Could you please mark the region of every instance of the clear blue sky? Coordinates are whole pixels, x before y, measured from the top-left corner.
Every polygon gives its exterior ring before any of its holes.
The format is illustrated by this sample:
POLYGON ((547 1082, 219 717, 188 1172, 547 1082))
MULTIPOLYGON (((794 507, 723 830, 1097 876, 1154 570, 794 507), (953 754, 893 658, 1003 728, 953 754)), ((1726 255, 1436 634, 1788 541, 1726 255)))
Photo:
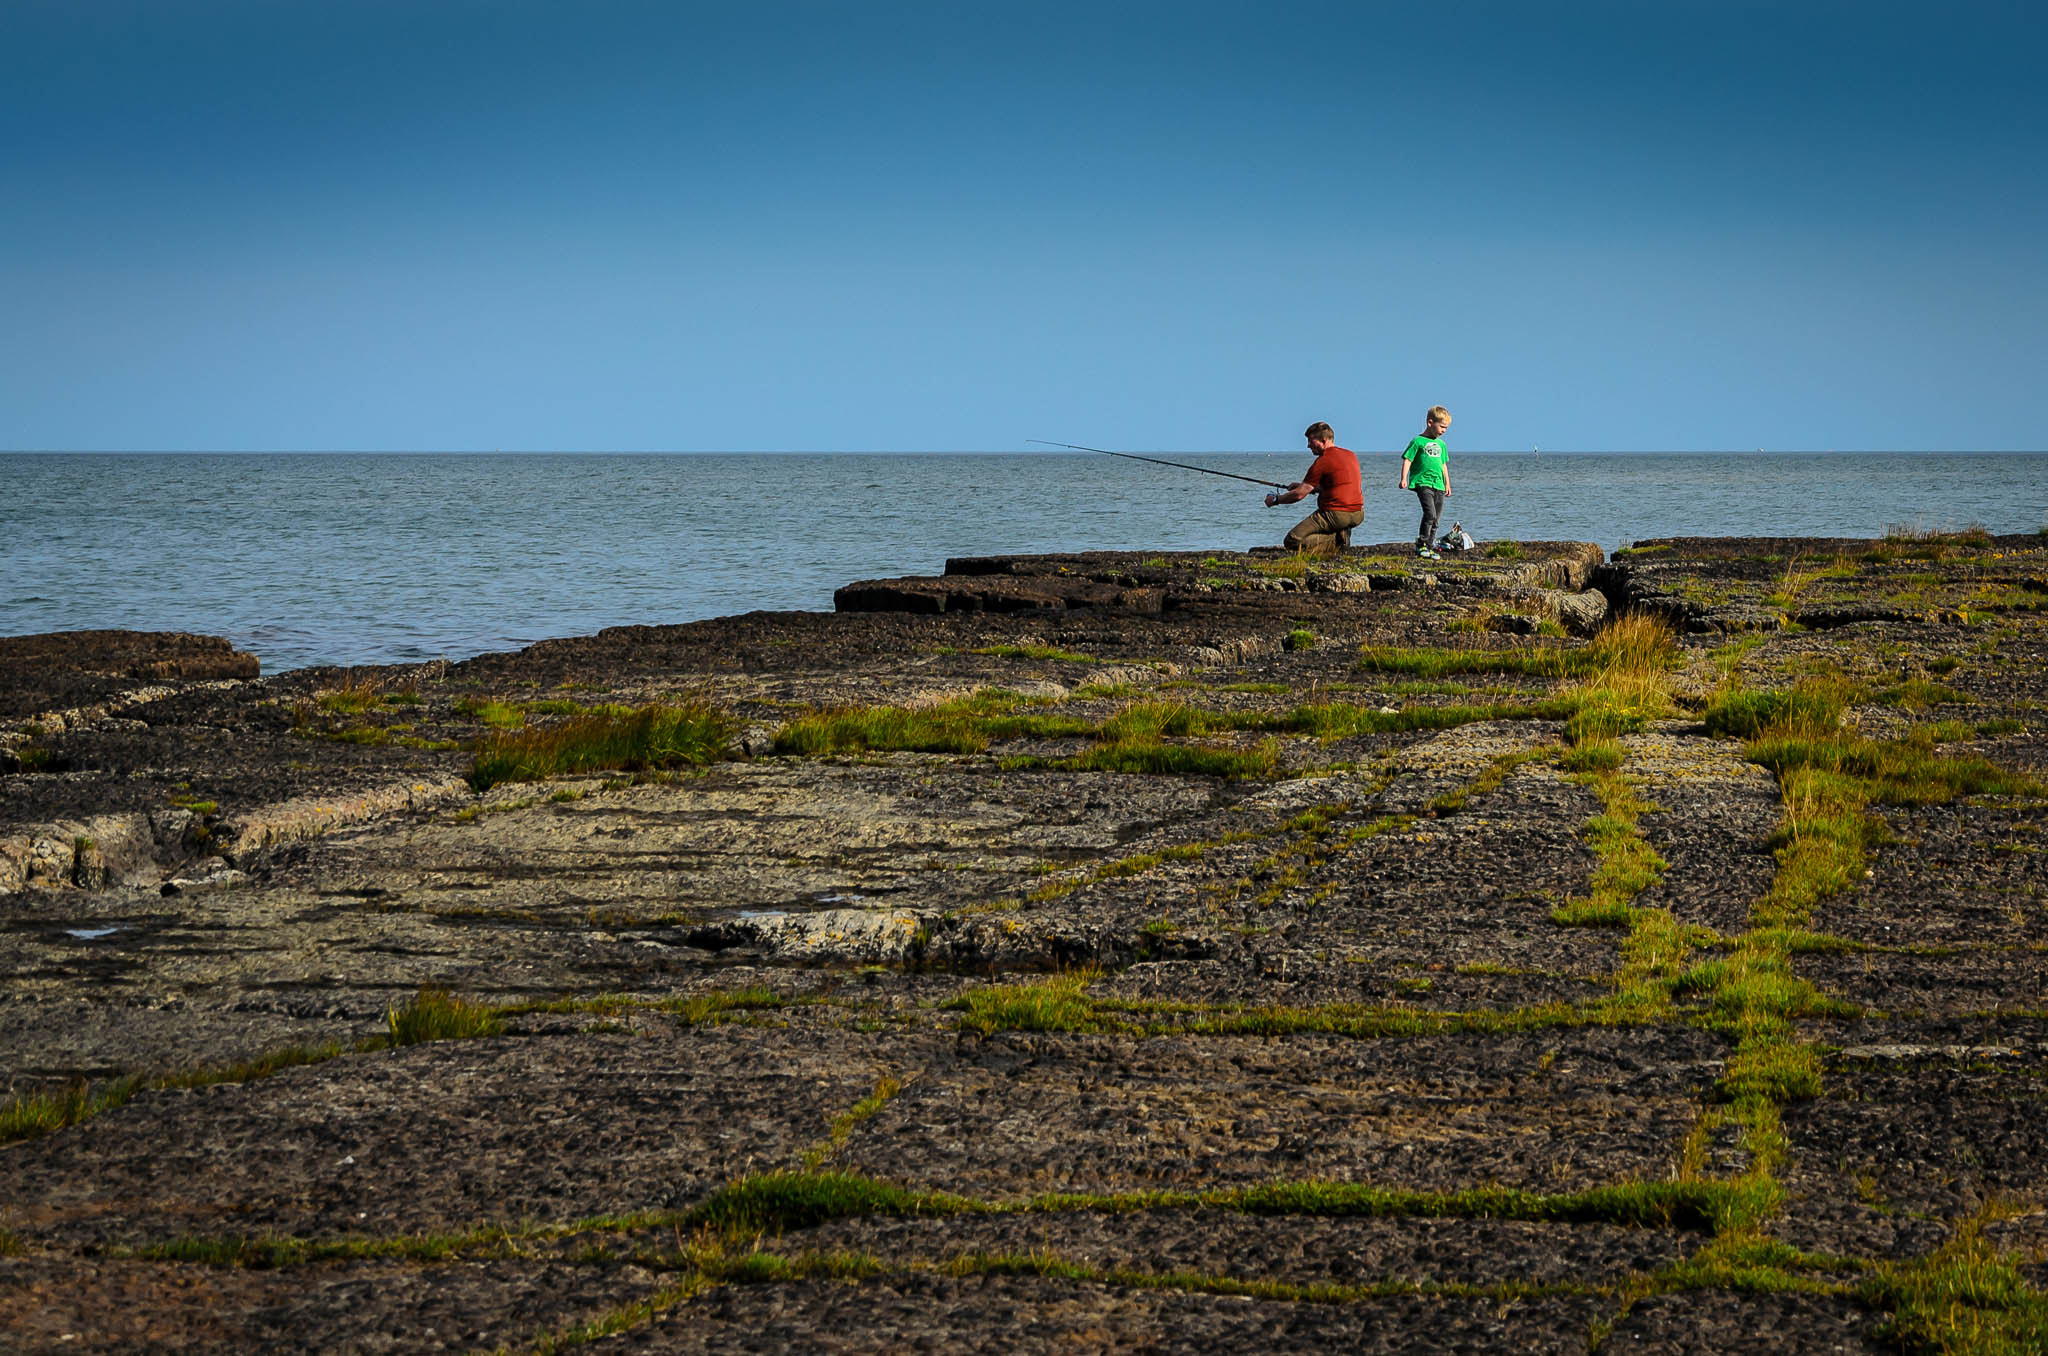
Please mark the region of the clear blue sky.
POLYGON ((1317 417, 1359 449, 1400 445, 1433 401, 1454 409, 1453 448, 2041 448, 2048 445, 2048 28, 2035 4, 1510 2, 1429 4, 694 3, 325 0, 0 0, 0 449, 1015 449, 1036 437, 1139 450, 1292 448, 1317 417))

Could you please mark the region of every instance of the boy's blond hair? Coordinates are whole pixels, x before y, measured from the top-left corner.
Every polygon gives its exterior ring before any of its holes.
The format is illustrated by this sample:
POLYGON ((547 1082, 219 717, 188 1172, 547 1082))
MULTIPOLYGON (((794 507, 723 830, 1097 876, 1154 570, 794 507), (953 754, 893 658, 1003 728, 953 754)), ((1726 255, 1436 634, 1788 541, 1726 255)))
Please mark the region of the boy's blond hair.
POLYGON ((1319 421, 1311 424, 1305 431, 1304 438, 1312 440, 1321 440, 1326 439, 1334 441, 1334 430, 1328 423, 1319 421))
POLYGON ((1426 422, 1430 419, 1437 419, 1447 426, 1453 421, 1449 411, 1444 406, 1436 405, 1429 408, 1426 412, 1426 422))

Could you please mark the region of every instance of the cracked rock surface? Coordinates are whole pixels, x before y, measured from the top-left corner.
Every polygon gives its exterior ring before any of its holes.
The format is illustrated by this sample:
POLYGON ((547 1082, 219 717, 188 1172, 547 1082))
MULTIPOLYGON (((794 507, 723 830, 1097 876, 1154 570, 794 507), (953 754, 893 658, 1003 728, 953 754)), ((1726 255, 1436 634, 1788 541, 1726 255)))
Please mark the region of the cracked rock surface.
POLYGON ((937 578, 849 582, 834 614, 768 613, 559 639, 462 663, 273 674, 211 637, 107 632, 0 640, 0 1348, 28 1351, 811 1350, 1892 1351, 1917 1339, 1914 1283, 1940 1265, 1978 1267, 1982 1323, 2028 1350, 2048 1264, 2048 543, 2033 537, 1891 541, 1663 539, 1616 553, 1551 542, 1424 564, 1388 547, 1305 561, 1271 552, 963 558, 937 578), (1722 726, 1729 701, 1823 687, 1842 708, 1826 737, 1976 767, 1974 791, 1870 794, 1837 876, 1786 913, 1811 784, 1722 726), (486 785, 479 751, 656 706, 708 713, 719 736, 691 759, 635 757, 486 785), (1656 700, 1619 722, 1597 705, 1603 637, 1645 613, 1671 624, 1656 700))

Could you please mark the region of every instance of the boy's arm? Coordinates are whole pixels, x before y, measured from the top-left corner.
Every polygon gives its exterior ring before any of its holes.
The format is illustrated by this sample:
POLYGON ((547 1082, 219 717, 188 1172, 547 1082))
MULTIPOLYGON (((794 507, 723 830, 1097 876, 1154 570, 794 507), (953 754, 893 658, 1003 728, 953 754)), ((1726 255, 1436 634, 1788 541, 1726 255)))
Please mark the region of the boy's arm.
POLYGON ((1401 454, 1401 470, 1399 480, 1399 488, 1405 490, 1409 488, 1409 476, 1412 464, 1413 442, 1401 454))

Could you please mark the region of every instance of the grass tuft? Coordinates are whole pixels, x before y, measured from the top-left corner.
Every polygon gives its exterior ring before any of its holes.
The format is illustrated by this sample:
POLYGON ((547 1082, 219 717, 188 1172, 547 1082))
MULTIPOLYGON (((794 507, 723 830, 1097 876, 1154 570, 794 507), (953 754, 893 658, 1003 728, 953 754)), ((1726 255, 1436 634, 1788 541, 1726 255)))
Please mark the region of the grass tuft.
POLYGON ((1098 1029, 1092 1006, 1083 993, 1093 975, 1077 973, 1029 984, 988 986, 970 991, 964 998, 966 1013, 960 1020, 961 1029, 988 1035, 1005 1030, 1038 1031, 1082 1031, 1098 1029))
POLYGON ((686 1215, 686 1225, 739 1232, 769 1232, 808 1228, 837 1219, 870 1216, 917 1217, 976 1213, 987 1209, 968 1199, 947 1193, 906 1189, 853 1173, 831 1172, 773 1173, 742 1178, 719 1190, 686 1215))
POLYGON ((504 733, 487 739, 477 752, 468 778, 478 793, 503 782, 537 780, 554 775, 604 769, 639 770, 704 765, 722 757, 730 729, 728 717, 705 703, 656 704, 640 708, 608 707, 548 727, 504 733))
POLYGON ((322 709, 335 713, 357 714, 381 704, 382 694, 379 684, 372 678, 357 679, 352 673, 340 687, 326 691, 317 698, 317 705, 322 709))
POLYGON ((76 1082, 60 1091, 22 1094, 0 1104, 0 1145, 37 1137, 80 1123, 123 1104, 144 1086, 141 1079, 125 1078, 94 1088, 82 1081, 76 1082))
POLYGON ((473 1038, 501 1034, 505 1028, 502 1018, 493 1008, 451 996, 443 989, 425 988, 408 1004, 388 1009, 387 1020, 392 1045, 405 1046, 440 1040, 473 1038))
POLYGON ((1821 736, 1838 729, 1843 711, 1852 694, 1846 686, 1832 682, 1818 682, 1779 692, 1735 692, 1719 700, 1705 713, 1704 722, 1709 735, 1754 739, 1768 729, 1811 736, 1821 736))

